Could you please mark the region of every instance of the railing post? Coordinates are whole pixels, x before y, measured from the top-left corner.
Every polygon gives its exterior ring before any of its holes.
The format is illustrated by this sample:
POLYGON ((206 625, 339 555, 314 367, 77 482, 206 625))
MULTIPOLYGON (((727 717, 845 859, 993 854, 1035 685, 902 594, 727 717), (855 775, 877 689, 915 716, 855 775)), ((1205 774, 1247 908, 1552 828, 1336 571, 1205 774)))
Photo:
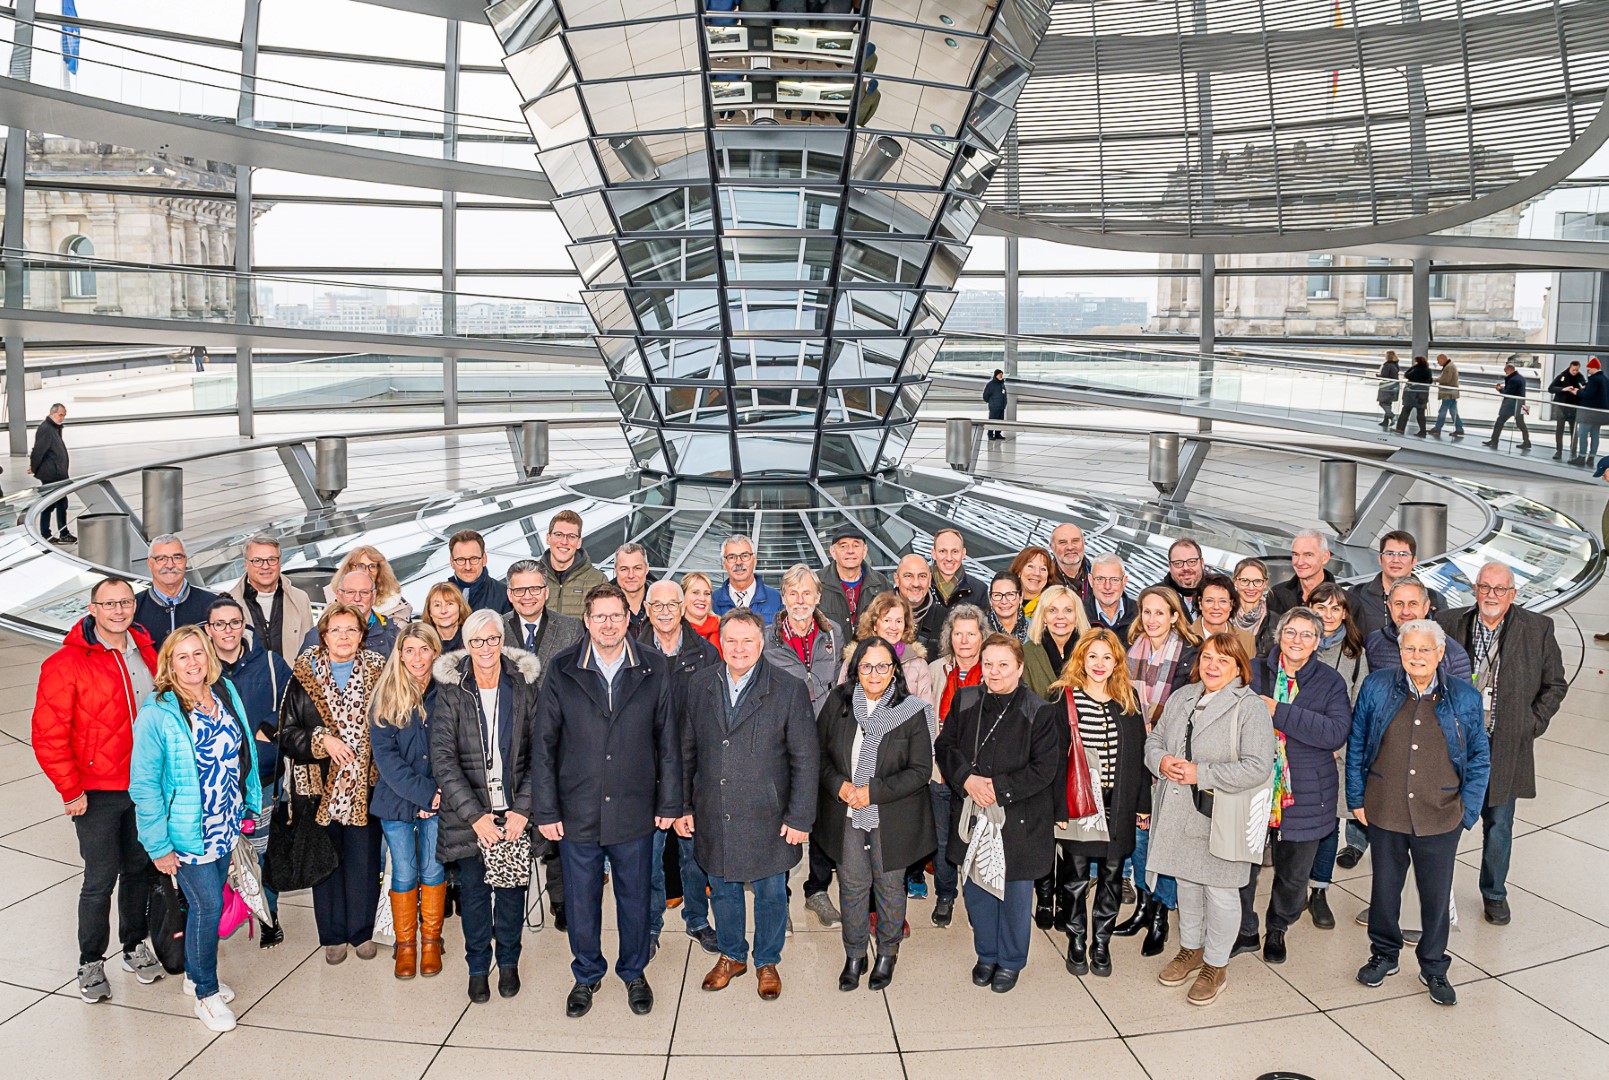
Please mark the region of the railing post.
POLYGON ((950 418, 946 421, 945 438, 945 448, 946 462, 954 471, 970 472, 973 464, 972 443, 973 445, 972 422, 965 418, 950 418))
POLYGON ((1406 501, 1399 506, 1399 528, 1413 535, 1417 543, 1417 557, 1420 563, 1447 552, 1448 530, 1448 507, 1446 503, 1406 501))
POLYGON ((1331 525, 1339 537, 1346 535, 1356 521, 1357 503, 1357 462, 1343 459, 1324 459, 1320 461, 1319 480, 1319 518, 1331 525))
POLYGON ((176 466, 153 466, 142 469, 142 521, 147 542, 155 536, 180 533, 183 529, 183 470, 176 466))
POLYGON ((132 563, 131 524, 129 514, 117 512, 82 513, 76 520, 79 539, 77 549, 78 556, 88 562, 121 573, 127 573, 132 563))
POLYGON ((525 477, 530 478, 540 476, 549 462, 549 433, 547 420, 536 419, 523 421, 520 427, 521 466, 525 477))
POLYGON ((1170 496, 1178 486, 1180 475, 1180 435, 1176 432, 1152 432, 1149 437, 1148 478, 1164 498, 1170 496))
POLYGON ((347 485, 347 442, 345 437, 339 436, 318 437, 315 442, 315 480, 317 496, 326 504, 331 504, 347 485))

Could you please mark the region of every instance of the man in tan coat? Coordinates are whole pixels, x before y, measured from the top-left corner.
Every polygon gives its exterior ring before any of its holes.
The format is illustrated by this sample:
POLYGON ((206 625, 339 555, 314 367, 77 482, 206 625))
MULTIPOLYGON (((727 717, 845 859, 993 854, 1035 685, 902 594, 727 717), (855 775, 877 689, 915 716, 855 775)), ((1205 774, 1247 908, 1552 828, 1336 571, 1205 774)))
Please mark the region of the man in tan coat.
POLYGON ((267 650, 279 654, 289 663, 295 661, 304 639, 315 625, 309 595, 281 574, 281 551, 279 539, 269 534, 257 534, 245 542, 243 557, 246 573, 228 591, 228 595, 240 601, 254 636, 267 650))
POLYGON ((1437 355, 1436 361, 1440 366, 1440 372, 1437 378, 1438 396, 1438 416, 1431 433, 1439 438, 1449 415, 1454 423, 1453 439, 1464 438, 1465 431, 1458 409, 1458 400, 1460 395, 1458 370, 1448 355, 1442 353, 1437 355))

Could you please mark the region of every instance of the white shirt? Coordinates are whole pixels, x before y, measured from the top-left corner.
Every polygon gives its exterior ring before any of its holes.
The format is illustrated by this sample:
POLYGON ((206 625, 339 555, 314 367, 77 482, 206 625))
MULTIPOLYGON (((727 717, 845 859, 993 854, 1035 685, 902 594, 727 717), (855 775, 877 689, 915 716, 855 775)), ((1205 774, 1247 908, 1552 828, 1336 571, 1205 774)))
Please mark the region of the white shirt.
MULTIPOLYGON (((487 719, 488 745, 487 749, 491 759, 491 764, 488 774, 489 778, 501 778, 503 774, 503 762, 498 735, 498 705, 499 687, 488 689, 480 688, 479 693, 483 710, 487 719)), ((493 795, 492 812, 499 812, 507 809, 506 796, 500 783, 490 785, 493 795)))
MULTIPOLYGON (((851 772, 850 783, 854 787, 853 771, 857 764, 862 751, 865 737, 864 730, 857 723, 855 736, 852 745, 850 760, 851 772)), ((853 807, 846 806, 846 816, 852 818, 853 814, 853 807)))
POLYGON ((745 591, 740 592, 729 582, 727 587, 734 607, 751 607, 758 583, 757 577, 745 591))
POLYGON ((599 652, 594 651, 593 656, 600 672, 603 676, 607 686, 612 689, 613 680, 621 668, 626 658, 626 651, 623 647, 612 662, 606 661, 599 652))
POLYGON ((535 622, 520 621, 521 635, 518 648, 525 649, 533 634, 540 631, 541 623, 541 615, 539 614, 535 622))

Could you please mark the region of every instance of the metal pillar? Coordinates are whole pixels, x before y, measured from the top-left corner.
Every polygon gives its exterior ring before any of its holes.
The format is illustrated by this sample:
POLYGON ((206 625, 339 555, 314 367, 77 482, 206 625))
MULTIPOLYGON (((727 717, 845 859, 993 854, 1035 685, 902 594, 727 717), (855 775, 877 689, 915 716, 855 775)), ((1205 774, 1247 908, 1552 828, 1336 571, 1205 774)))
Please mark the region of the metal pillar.
MULTIPOLYGON (((7 251, 3 262, 4 304, 11 309, 23 307, 24 271, 20 250, 24 247, 24 213, 27 129, 12 127, 7 130, 4 155, 5 205, 4 224, 0 239, 7 251)), ((5 368, 5 395, 9 451, 10 456, 25 457, 28 453, 25 357, 24 338, 13 334, 4 338, 5 368)), ((30 81, 35 0, 18 0, 15 4, 14 41, 8 73, 11 78, 25 82, 30 81)))
POLYGON ((1399 508, 1399 528, 1413 535, 1417 543, 1418 558, 1421 562, 1443 554, 1447 551, 1447 531, 1448 507, 1446 503, 1412 501, 1402 503, 1399 508))
POLYGON ((316 493, 325 505, 329 505, 342 492, 347 484, 347 442, 345 436, 318 437, 315 442, 315 477, 316 493))
POLYGON ((1148 478, 1164 498, 1170 496, 1178 486, 1180 477, 1180 435, 1176 432, 1152 432, 1149 437, 1148 478))
POLYGON ((965 418, 950 418, 946 421, 945 434, 945 448, 946 462, 954 471, 970 472, 973 464, 973 426, 971 421, 965 418))
POLYGON ((183 470, 176 466, 153 466, 142 469, 142 520, 147 541, 158 535, 180 533, 183 529, 184 507, 183 470))
POLYGON ((128 514, 114 512, 82 513, 75 521, 78 533, 77 555, 89 563, 106 568, 120 574, 126 573, 132 565, 131 523, 128 514))
MULTIPOLYGON (((252 167, 236 163, 235 281, 235 321, 244 324, 253 324, 254 292, 251 276, 254 246, 252 167)), ((242 69, 237 121, 241 126, 253 126, 255 110, 255 83, 258 55, 258 34, 261 0, 246 0, 242 33, 242 69)), ((251 438, 255 436, 253 350, 249 344, 237 344, 235 358, 238 428, 241 437, 251 438)))
MULTIPOLYGON (((442 229, 442 334, 449 337, 456 334, 456 295, 457 289, 456 214, 457 194, 451 191, 444 191, 442 197, 441 225, 442 229)), ((443 151, 444 160, 456 160, 458 145, 458 126, 456 118, 459 100, 461 25, 456 19, 446 19, 443 151)), ((449 354, 442 357, 443 397, 443 422, 448 425, 459 424, 459 395, 457 355, 449 354)))
MULTIPOLYGON (((1019 376, 1019 361, 1017 337, 1020 333, 1020 238, 1008 235, 1005 239, 1004 332, 1003 367, 1009 380, 1019 376)), ((1014 209, 1020 208, 1020 162, 1016 126, 1014 121, 1007 138, 1004 166, 1007 204, 1014 209)), ((1018 420, 1018 406, 1015 395, 1008 395, 1005 419, 1013 421, 1018 420)))
POLYGON ((1411 291, 1412 295, 1411 320, 1411 344, 1412 356, 1428 356, 1432 329, 1430 307, 1429 283, 1431 268, 1430 259, 1413 259, 1412 264, 1411 291))
MULTIPOLYGON (((1200 290, 1198 359, 1198 393, 1204 405, 1211 402, 1213 390, 1215 341, 1216 337, 1216 307, 1215 256, 1210 254, 1201 255, 1199 278, 1200 290)), ((1208 417, 1198 417, 1196 423, 1198 433, 1210 433, 1213 429, 1213 420, 1208 417)))
POLYGON ((547 420, 526 420, 520 425, 521 463, 524 475, 528 478, 540 476, 549 462, 549 433, 547 420))
POLYGON ((1355 523, 1357 511, 1357 462, 1343 459, 1325 459, 1320 462, 1319 477, 1319 517, 1333 528, 1339 537, 1346 535, 1355 523))

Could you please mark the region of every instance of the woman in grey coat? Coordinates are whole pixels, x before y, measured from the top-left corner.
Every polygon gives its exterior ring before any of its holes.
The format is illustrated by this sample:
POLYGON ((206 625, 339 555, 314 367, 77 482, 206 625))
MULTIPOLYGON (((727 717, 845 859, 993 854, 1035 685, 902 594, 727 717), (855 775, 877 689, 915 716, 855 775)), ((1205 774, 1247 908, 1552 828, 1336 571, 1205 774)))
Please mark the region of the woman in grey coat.
POLYGON ((1195 788, 1229 795, 1264 784, 1272 772, 1276 746, 1269 710, 1251 688, 1251 664, 1237 640, 1226 634, 1215 634, 1203 643, 1192 684, 1172 694, 1146 742, 1145 764, 1158 779, 1154 789, 1147 873, 1174 876, 1178 884, 1181 950, 1158 976, 1164 986, 1178 986, 1196 976, 1188 998, 1192 1005, 1211 1005, 1223 988, 1231 950, 1239 930, 1241 911, 1238 891, 1250 878, 1251 863, 1221 860, 1209 852, 1211 817, 1196 809, 1195 788))

